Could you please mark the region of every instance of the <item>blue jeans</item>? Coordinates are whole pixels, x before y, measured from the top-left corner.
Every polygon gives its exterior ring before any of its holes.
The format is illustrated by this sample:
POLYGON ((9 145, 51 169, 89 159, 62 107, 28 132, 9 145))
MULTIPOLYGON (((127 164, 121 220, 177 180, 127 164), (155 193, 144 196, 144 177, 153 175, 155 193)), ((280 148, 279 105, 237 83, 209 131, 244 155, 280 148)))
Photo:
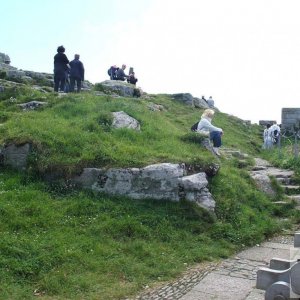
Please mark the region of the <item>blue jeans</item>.
POLYGON ((214 141, 213 142, 213 147, 220 147, 222 143, 221 142, 221 138, 222 132, 218 131, 214 131, 210 133, 210 140, 214 141))

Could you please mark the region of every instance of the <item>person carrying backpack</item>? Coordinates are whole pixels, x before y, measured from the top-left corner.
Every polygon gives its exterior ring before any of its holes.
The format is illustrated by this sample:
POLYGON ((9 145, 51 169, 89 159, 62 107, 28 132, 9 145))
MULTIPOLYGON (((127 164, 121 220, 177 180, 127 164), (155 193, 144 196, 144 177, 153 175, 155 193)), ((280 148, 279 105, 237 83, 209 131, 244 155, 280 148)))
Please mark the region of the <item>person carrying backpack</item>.
POLYGON ((117 80, 117 71, 120 69, 115 65, 111 66, 108 70, 108 75, 110 76, 110 80, 117 80))

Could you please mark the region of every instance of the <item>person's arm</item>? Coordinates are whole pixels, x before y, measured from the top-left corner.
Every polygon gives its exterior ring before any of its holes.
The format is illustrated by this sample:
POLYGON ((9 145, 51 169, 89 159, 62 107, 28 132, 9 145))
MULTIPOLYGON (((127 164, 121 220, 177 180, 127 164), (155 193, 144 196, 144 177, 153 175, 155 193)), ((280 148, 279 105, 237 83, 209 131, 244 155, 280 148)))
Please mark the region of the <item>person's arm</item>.
POLYGON ((197 130, 205 130, 210 132, 215 131, 223 132, 223 130, 222 129, 212 125, 207 119, 203 118, 202 118, 199 123, 198 126, 197 130))
POLYGON ((80 66, 80 70, 81 80, 84 81, 84 70, 85 72, 83 64, 81 61, 80 66))

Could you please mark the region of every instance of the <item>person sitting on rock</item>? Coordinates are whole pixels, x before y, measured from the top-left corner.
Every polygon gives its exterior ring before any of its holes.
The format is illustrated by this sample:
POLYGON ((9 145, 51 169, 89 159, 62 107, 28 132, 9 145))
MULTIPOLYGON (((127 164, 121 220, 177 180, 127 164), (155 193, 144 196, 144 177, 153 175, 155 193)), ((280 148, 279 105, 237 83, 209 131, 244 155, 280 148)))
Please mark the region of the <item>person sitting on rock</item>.
POLYGON ((60 87, 60 91, 64 92, 66 77, 67 79, 67 71, 69 68, 68 63, 69 65, 69 61, 67 57, 64 53, 65 52, 65 48, 63 46, 59 46, 57 49, 57 53, 54 57, 54 91, 57 93, 60 87))
POLYGON ((135 77, 135 73, 133 72, 132 72, 127 79, 127 82, 132 84, 135 85, 137 84, 135 83, 139 80, 135 77))
POLYGON ((215 112, 211 109, 206 109, 203 113, 197 127, 197 132, 205 132, 209 134, 210 139, 213 143, 213 152, 218 156, 220 156, 219 149, 222 143, 221 138, 223 134, 223 130, 220 128, 213 126, 211 123, 213 117, 215 112))
POLYGON ((114 65, 110 67, 108 71, 108 75, 110 76, 110 80, 117 80, 117 71, 120 69, 115 65, 114 65))
POLYGON ((124 70, 126 69, 126 65, 124 64, 123 63, 122 68, 119 68, 116 73, 116 80, 120 80, 123 81, 127 78, 129 78, 129 76, 125 74, 124 70))

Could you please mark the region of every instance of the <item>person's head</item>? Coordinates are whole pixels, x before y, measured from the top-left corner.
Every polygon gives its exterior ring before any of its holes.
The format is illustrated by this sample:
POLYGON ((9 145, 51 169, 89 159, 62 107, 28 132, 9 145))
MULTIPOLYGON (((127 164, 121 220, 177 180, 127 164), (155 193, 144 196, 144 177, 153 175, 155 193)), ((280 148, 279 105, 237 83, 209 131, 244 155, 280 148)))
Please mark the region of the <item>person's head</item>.
POLYGON ((65 50, 64 46, 60 46, 57 48, 57 52, 60 53, 64 53, 65 51, 65 50))
POLYGON ((124 70, 126 69, 126 65, 124 63, 122 66, 123 71, 124 70))
POLYGON ((266 126, 268 130, 271 126, 272 125, 268 123, 266 126))
POLYGON ((215 112, 213 112, 215 111, 211 109, 208 109, 204 110, 204 111, 201 117, 204 117, 213 118, 215 112))
POLYGON ((75 54, 74 57, 76 60, 79 60, 80 56, 79 54, 75 54))

